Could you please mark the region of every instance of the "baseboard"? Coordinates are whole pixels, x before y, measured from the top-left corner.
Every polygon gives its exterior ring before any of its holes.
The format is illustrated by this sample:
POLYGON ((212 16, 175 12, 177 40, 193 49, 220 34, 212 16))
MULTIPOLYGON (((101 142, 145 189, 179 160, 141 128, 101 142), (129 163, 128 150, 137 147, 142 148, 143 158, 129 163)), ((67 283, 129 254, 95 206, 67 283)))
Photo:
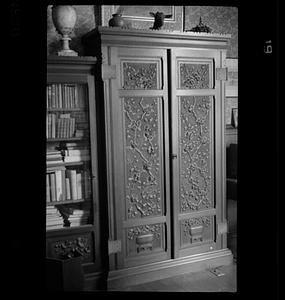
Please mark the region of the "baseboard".
POLYGON ((210 268, 226 265, 233 263, 233 253, 228 249, 219 250, 200 254, 193 255, 186 257, 168 260, 166 261, 153 263, 146 265, 118 270, 110 271, 108 276, 107 285, 108 290, 117 289, 128 286, 140 284, 152 281, 188 273, 200 271, 210 268))

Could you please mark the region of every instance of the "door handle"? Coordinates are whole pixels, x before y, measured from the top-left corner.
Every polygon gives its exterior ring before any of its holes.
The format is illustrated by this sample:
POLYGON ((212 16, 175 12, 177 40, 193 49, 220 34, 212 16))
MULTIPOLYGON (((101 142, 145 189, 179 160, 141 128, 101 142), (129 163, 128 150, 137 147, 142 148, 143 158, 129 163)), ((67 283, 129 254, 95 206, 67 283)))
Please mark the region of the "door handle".
POLYGON ((177 158, 177 154, 173 154, 171 155, 172 159, 176 158, 175 159, 177 158))

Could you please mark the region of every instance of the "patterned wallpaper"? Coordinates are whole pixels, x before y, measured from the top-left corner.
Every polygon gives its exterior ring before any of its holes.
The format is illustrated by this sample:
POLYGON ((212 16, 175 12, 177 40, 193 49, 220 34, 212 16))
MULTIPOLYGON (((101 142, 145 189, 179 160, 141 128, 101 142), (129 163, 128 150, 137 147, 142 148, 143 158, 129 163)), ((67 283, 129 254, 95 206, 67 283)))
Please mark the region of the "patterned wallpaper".
MULTIPOLYGON (((214 33, 226 33, 232 35, 227 56, 231 58, 238 58, 238 9, 235 7, 207 6, 185 6, 184 9, 185 13, 184 20, 186 31, 197 25, 201 15, 203 23, 211 28, 214 33)), ((76 51, 81 55, 84 54, 80 40, 82 35, 93 29, 97 23, 104 23, 105 20, 98 20, 99 16, 94 10, 94 6, 90 5, 74 5, 77 15, 77 21, 75 27, 74 33, 72 36, 72 40, 70 43, 70 48, 76 51)), ((56 32, 51 17, 51 5, 49 5, 47 11, 47 55, 56 54, 60 47, 60 37, 56 32)), ((147 9, 147 15, 149 12, 149 6, 147 9)))
POLYGON ((205 6, 185 6, 185 30, 189 30, 199 24, 200 15, 203 23, 211 28, 213 33, 232 34, 227 55, 228 58, 238 58, 238 8, 234 7, 205 6))

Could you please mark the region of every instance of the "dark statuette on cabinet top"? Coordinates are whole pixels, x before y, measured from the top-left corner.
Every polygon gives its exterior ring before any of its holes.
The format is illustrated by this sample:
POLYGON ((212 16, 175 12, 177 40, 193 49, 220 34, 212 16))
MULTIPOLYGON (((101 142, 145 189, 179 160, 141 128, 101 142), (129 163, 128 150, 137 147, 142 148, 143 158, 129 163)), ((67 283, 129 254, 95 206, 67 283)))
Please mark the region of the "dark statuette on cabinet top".
POLYGON ((166 18, 170 18, 173 16, 171 15, 166 15, 162 12, 155 12, 157 13, 150 12, 150 15, 154 17, 154 22, 153 27, 149 28, 151 29, 155 29, 157 30, 161 29, 164 24, 164 19, 166 18))

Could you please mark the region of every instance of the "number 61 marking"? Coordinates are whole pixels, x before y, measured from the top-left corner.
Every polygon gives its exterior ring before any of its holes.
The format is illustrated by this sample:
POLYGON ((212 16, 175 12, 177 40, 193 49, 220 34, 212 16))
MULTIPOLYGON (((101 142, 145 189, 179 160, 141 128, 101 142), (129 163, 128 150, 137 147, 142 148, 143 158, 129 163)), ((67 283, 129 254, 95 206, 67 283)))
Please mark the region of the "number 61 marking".
POLYGON ((270 45, 266 45, 264 48, 264 52, 267 53, 265 54, 272 53, 272 49, 271 40, 264 42, 270 45))

